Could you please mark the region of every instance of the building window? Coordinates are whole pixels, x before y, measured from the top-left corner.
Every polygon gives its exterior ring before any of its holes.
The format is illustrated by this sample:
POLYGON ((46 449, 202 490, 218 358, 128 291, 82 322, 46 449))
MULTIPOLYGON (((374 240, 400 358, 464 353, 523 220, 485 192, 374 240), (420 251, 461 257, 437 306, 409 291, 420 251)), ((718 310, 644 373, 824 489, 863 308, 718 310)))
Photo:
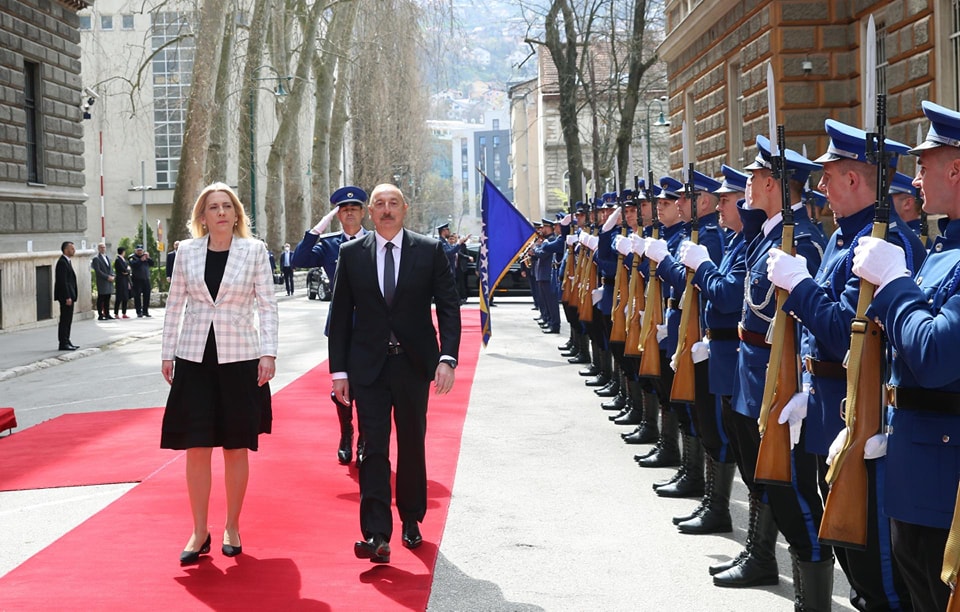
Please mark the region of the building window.
POLYGON ((82 31, 88 31, 92 29, 92 19, 91 15, 79 15, 79 29, 82 31))
POLYGON ((499 128, 499 120, 497 119, 492 119, 492 129, 494 130, 498 130, 499 128))
POLYGON ((949 81, 946 89, 952 97, 952 108, 956 108, 960 107, 960 80, 958 80, 958 70, 960 70, 960 0, 951 0, 950 23, 950 28, 948 37, 949 43, 949 58, 947 70, 941 71, 940 75, 949 81))
POLYGON ((876 40, 875 44, 876 60, 876 94, 887 94, 886 75, 888 63, 886 52, 886 40, 887 34, 885 24, 880 23, 876 27, 876 40))
POLYGON ((494 147, 498 147, 500 143, 500 137, 498 136, 494 136, 492 137, 493 145, 494 147))
POLYGON ((728 94, 728 111, 729 153, 728 158, 732 167, 741 168, 745 165, 743 134, 743 94, 741 88, 741 68, 739 62, 731 62, 728 66, 727 90, 728 94))
POLYGON ((24 60, 24 102, 26 137, 26 156, 27 180, 31 183, 42 183, 42 137, 43 133, 42 124, 40 93, 42 89, 40 81, 41 75, 40 64, 24 60))
POLYGON ((501 178, 501 162, 500 153, 495 151, 493 155, 493 161, 494 181, 499 182, 501 178))
POLYGON ((185 15, 173 12, 160 12, 152 15, 152 45, 155 52, 152 62, 153 75, 156 182, 158 188, 173 188, 176 183, 194 58, 195 44, 193 37, 186 35, 190 29, 185 15))
POLYGON ((113 15, 100 15, 100 29, 106 31, 113 30, 113 15))
POLYGON ((479 139, 479 146, 481 146, 482 147, 486 145, 486 137, 484 136, 480 136, 479 139))
POLYGON ((134 15, 130 14, 122 14, 121 17, 121 28, 124 30, 134 30, 134 15))

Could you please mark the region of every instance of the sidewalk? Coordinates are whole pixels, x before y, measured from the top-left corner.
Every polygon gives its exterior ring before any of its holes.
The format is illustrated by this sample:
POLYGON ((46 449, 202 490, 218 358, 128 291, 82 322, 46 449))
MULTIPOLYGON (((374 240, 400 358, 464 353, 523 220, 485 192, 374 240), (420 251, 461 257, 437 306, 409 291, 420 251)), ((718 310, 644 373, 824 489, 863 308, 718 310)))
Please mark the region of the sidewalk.
MULTIPOLYGON (((161 308, 151 308, 151 317, 138 318, 132 307, 127 310, 131 318, 102 321, 96 320, 95 311, 75 315, 71 332, 71 341, 80 348, 75 351, 61 351, 57 349, 57 320, 53 319, 40 323, 38 327, 0 333, 0 381, 96 354, 105 349, 161 334, 165 310, 161 308)), ((287 297, 282 285, 276 286, 278 300, 303 299, 305 290, 299 282, 296 294, 287 297)))

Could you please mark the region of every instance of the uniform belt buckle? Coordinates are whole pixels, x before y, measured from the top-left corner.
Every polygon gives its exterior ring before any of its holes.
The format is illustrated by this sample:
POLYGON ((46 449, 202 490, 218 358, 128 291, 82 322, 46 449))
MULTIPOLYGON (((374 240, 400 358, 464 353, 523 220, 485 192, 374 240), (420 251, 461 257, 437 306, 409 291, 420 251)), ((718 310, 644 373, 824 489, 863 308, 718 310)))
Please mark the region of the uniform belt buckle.
POLYGON ((803 360, 804 366, 807 373, 813 374, 814 358, 810 355, 804 355, 803 360))
POLYGON ((893 385, 887 384, 886 387, 886 404, 896 407, 898 406, 897 401, 897 387, 893 385))

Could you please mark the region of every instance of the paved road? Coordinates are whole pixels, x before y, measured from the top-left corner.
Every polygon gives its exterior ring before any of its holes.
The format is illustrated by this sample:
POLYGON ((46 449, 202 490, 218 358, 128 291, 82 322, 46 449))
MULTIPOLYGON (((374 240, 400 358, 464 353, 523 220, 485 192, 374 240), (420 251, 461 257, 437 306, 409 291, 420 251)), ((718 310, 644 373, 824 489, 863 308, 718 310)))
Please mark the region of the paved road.
MULTIPOLYGON (((746 520, 745 488, 738 481, 734 487, 736 533, 722 536, 681 536, 669 519, 693 508, 695 501, 659 499, 650 484, 671 475, 669 470, 642 470, 631 459, 638 448, 624 445, 593 394, 555 349, 564 337, 542 334, 533 322, 529 300, 501 299, 493 310, 493 338, 480 357, 464 431, 458 470, 428 609, 440 611, 469 610, 500 611, 793 610, 789 559, 782 539, 779 548, 781 585, 762 589, 732 590, 713 588, 706 566, 740 551, 746 520)), ((111 323, 119 332, 94 321, 77 322, 74 342, 91 350, 43 369, 21 368, 36 350, 47 358, 55 327, 0 335, 0 404, 16 406, 21 429, 66 412, 159 406, 166 400, 166 386, 159 374, 159 315, 149 322, 138 320, 111 323)), ((0 493, 0 576, 129 489, 129 484, 0 493)), ((326 344, 321 332, 328 304, 309 301, 302 295, 280 299, 281 333, 277 390, 326 357, 326 344)), ((836 571, 834 610, 849 609, 846 580, 836 571)))

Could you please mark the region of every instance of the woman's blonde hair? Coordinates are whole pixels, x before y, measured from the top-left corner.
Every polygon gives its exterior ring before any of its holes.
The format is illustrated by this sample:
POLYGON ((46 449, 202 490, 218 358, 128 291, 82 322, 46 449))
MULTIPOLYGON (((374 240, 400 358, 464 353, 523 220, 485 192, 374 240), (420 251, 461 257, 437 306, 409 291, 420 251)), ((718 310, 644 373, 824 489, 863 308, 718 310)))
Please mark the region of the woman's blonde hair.
POLYGON ((246 214, 245 210, 236 193, 230 186, 222 182, 214 182, 203 189, 196 200, 191 218, 186 226, 194 238, 200 238, 208 234, 208 229, 201 223, 201 219, 205 204, 206 197, 212 192, 223 192, 229 196, 237 213, 237 222, 233 230, 234 235, 243 238, 248 238, 252 236, 249 225, 249 219, 246 214))

